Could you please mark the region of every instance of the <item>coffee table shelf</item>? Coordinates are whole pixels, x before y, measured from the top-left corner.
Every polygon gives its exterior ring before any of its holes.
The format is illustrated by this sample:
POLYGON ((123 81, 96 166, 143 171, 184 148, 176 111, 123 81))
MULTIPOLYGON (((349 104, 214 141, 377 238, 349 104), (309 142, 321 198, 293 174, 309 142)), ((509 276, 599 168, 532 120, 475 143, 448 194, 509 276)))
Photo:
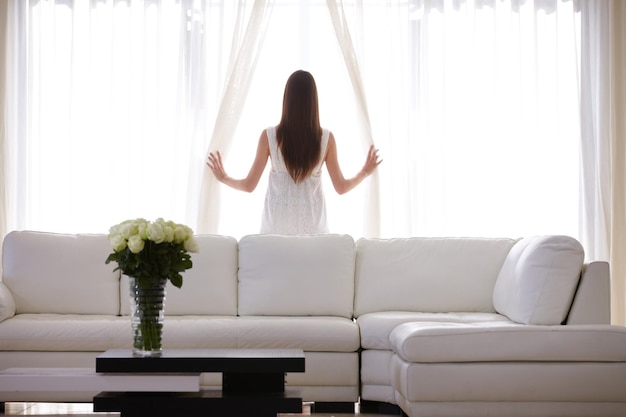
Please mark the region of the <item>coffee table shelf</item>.
POLYGON ((215 415, 224 416, 275 416, 279 413, 302 413, 302 401, 297 391, 286 390, 284 378, 286 372, 305 372, 305 361, 303 351, 295 349, 179 349, 165 350, 160 358, 134 358, 131 350, 116 349, 108 351, 96 358, 96 372, 102 373, 139 374, 151 374, 158 375, 211 372, 221 372, 223 380, 222 390, 201 390, 197 392, 103 392, 94 397, 94 412, 121 412, 121 417, 139 417, 148 416, 155 417, 181 415, 186 417, 215 415))

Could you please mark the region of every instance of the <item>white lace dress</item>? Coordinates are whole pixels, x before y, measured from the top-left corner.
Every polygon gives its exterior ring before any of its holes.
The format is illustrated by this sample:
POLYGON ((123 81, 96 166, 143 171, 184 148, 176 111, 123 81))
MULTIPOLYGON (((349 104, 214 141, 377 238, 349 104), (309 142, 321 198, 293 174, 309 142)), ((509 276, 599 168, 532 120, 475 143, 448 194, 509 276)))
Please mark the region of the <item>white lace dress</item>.
MULTIPOLYGON (((299 183, 295 183, 289 174, 277 143, 275 126, 266 130, 269 143, 272 169, 269 175, 269 179, 262 218, 261 234, 283 234, 287 235, 328 233, 325 200, 322 187, 321 174, 322 159, 318 164, 311 175, 299 183)), ((322 136, 321 153, 325 153, 328 141, 329 131, 324 128, 322 136)))

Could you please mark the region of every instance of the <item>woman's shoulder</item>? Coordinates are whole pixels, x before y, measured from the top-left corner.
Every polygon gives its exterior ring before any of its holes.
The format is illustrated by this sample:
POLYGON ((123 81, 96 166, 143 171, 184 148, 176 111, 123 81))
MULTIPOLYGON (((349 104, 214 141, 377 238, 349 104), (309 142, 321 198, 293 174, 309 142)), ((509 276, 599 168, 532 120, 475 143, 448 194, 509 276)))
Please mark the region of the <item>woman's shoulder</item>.
POLYGON ((271 127, 267 127, 262 133, 262 135, 266 136, 269 139, 276 138, 276 131, 277 127, 275 126, 269 126, 271 127))
POLYGON ((322 140, 323 144, 325 144, 329 142, 330 140, 334 140, 334 136, 331 130, 330 130, 326 128, 322 128, 322 140))

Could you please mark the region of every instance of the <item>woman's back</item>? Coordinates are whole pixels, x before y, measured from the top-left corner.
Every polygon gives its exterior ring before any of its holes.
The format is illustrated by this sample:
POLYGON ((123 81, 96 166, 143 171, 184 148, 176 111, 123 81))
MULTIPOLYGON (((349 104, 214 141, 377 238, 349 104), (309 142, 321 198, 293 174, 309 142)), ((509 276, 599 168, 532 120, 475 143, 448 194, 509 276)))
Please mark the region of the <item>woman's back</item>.
POLYGON ((288 171, 278 144, 275 126, 266 130, 270 152, 272 168, 269 175, 269 179, 262 219, 261 233, 284 234, 315 234, 328 232, 325 202, 321 178, 321 169, 328 141, 329 131, 324 129, 321 140, 321 155, 318 163, 312 173, 302 181, 296 183, 288 171))

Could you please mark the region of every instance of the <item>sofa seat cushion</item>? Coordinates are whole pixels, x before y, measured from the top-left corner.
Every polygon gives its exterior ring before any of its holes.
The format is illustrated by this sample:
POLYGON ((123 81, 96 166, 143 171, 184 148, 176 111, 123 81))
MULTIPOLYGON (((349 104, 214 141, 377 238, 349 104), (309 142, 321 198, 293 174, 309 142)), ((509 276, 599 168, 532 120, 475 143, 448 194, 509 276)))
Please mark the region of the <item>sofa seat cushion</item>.
POLYGON ((280 348, 301 349, 306 351, 355 352, 359 347, 359 331, 357 325, 352 320, 335 317, 226 317, 220 318, 213 316, 166 316, 164 324, 164 348, 280 348))
POLYGON ((397 356, 407 362, 433 363, 438 362, 531 362, 626 362, 626 328, 620 326, 598 325, 540 326, 500 322, 496 323, 422 323, 405 323, 397 327, 391 332, 390 341, 397 356))
POLYGON ((285 348, 302 349, 306 351, 335 352, 357 352, 360 346, 359 329, 356 323, 352 320, 339 317, 320 317, 316 316, 304 317, 274 317, 244 316, 238 318, 237 328, 238 332, 238 348, 285 348))
POLYGON ((112 348, 126 348, 131 346, 131 331, 129 319, 117 316, 99 315, 53 314, 19 314, 0 323, 0 351, 102 351, 112 348))
POLYGON ((392 346, 389 339, 391 333, 399 324, 414 322, 468 323, 495 323, 499 322, 512 323, 509 319, 504 316, 494 313, 426 313, 408 312, 390 311, 388 312, 369 313, 361 316, 357 319, 361 334, 361 344, 364 349, 372 349, 391 350, 392 346))
MULTIPOLYGON (((225 316, 167 316, 164 321, 163 340, 163 348, 289 348, 323 352, 356 352, 359 348, 359 330, 357 324, 351 320, 337 317, 247 317, 225 316)), ((103 351, 114 348, 130 348, 132 341, 130 319, 125 316, 38 314, 20 314, 0 323, 0 351, 103 351)))

